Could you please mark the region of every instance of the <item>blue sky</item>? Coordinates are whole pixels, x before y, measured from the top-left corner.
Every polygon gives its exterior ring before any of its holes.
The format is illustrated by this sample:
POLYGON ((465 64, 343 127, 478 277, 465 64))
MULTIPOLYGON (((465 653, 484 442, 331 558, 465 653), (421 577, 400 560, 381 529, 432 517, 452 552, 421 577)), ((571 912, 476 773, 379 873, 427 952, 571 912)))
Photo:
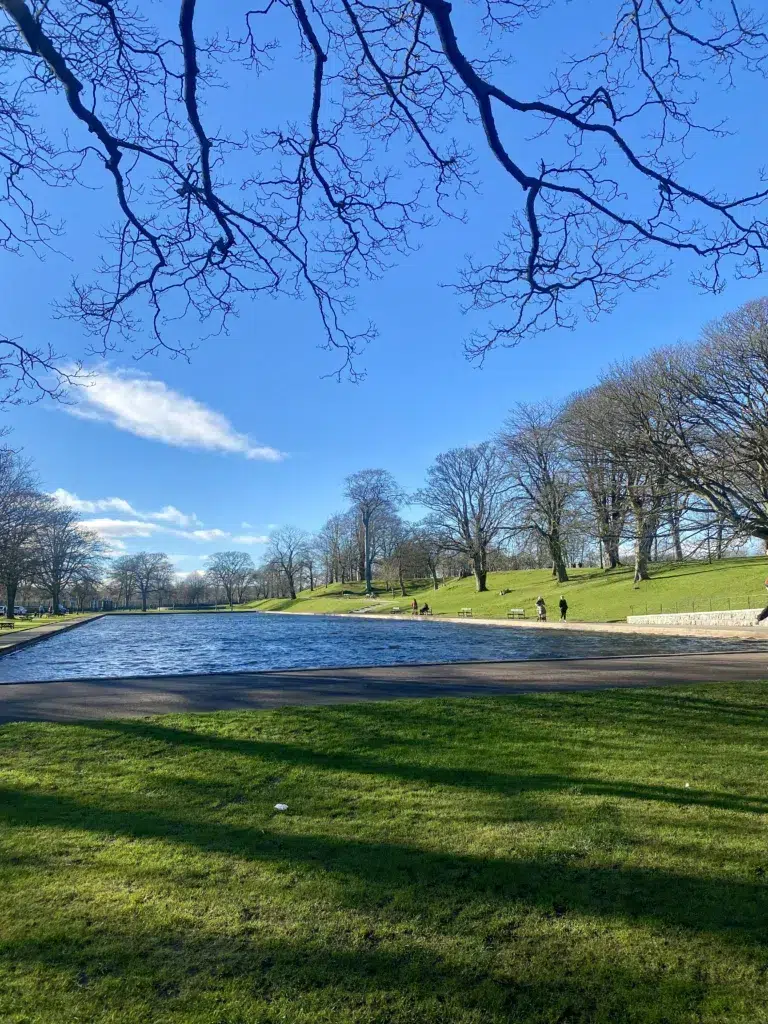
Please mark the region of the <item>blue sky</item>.
MULTIPOLYGON (((593 382, 600 369, 612 361, 640 354, 655 346, 693 338, 705 322, 766 291, 764 281, 731 281, 721 296, 702 295, 687 282, 690 266, 682 264, 655 290, 625 295, 614 313, 592 324, 584 320, 574 332, 557 332, 490 355, 482 369, 466 362, 461 343, 477 319, 461 314, 459 299, 441 284, 452 281, 465 253, 486 251, 513 208, 514 197, 490 162, 481 156, 482 195, 468 203, 468 223, 446 223, 420 236, 421 248, 377 282, 367 282, 358 290, 357 307, 378 324, 379 336, 361 358, 368 377, 357 385, 323 377, 335 369, 334 356, 320 350, 317 316, 309 303, 259 298, 243 303, 228 336, 202 340, 189 362, 162 357, 134 361, 130 348, 94 365, 100 376, 91 392, 69 408, 43 403, 4 414, 14 439, 36 463, 43 487, 78 505, 118 550, 167 550, 183 571, 199 568, 208 553, 230 547, 247 548, 258 560, 271 527, 289 523, 312 530, 343 505, 343 477, 364 467, 387 467, 409 491, 420 485, 427 466, 440 450, 481 440, 499 428, 509 407, 518 400, 562 397, 593 382)), ((1 256, 4 285, 4 331, 77 355, 86 345, 76 324, 53 318, 52 302, 63 296, 75 267, 85 273, 100 249, 99 230, 109 221, 111 194, 102 189, 69 189, 66 197, 63 254, 45 258, 1 256)), ((751 91, 716 100, 731 112, 736 135, 716 147, 705 141, 691 167, 698 183, 727 187, 745 173, 745 188, 756 181, 764 150, 762 133, 751 130, 765 119, 766 84, 755 81, 751 91)), ((552 57, 579 43, 592 27, 576 21, 572 4, 564 18, 543 26, 509 76, 519 83, 533 78, 552 57)), ((307 69, 282 66, 288 98, 307 69)), ((231 92, 231 116, 245 115, 245 99, 231 92)), ((196 341, 195 324, 187 323, 187 340, 196 341)))

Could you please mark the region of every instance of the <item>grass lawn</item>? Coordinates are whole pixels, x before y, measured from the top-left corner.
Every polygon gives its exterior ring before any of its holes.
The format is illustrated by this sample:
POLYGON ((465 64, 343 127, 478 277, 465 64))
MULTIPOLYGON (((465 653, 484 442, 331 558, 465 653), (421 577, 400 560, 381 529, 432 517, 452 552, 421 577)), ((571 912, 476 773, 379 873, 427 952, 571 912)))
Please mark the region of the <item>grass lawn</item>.
POLYGON ((766 769, 768 682, 655 690, 367 704, 258 713, 221 713, 69 725, 17 724, 0 727, 0 1019, 6 1024, 504 1024, 711 1024, 768 1022, 768 781, 766 769), (290 805, 285 815, 272 809, 279 800, 290 805))
MULTIPOLYGON (((58 616, 46 615, 35 618, 25 619, 17 618, 13 620, 14 624, 14 632, 29 629, 37 628, 44 625, 54 624, 65 625, 74 618, 87 618, 98 613, 84 613, 72 613, 72 615, 62 615, 58 616)), ((0 616, 0 622, 5 622, 12 621, 0 616)), ((1 635, 6 635, 12 631, 2 630, 1 635)))
POLYGON ((552 617, 557 617, 557 600, 564 593, 570 606, 569 618, 587 621, 621 621, 631 614, 738 608, 762 608, 768 601, 763 583, 768 573, 768 557, 751 557, 712 562, 664 563, 652 567, 652 579, 633 586, 633 568, 620 568, 607 573, 599 569, 568 570, 572 580, 564 584, 555 583, 549 570, 530 570, 488 574, 488 593, 476 594, 473 578, 450 580, 437 591, 422 584, 409 589, 407 598, 387 594, 379 587, 378 602, 366 602, 361 584, 344 584, 300 594, 296 601, 276 600, 256 603, 250 607, 268 610, 331 612, 350 612, 368 604, 378 604, 378 610, 389 611, 395 604, 406 610, 414 596, 422 605, 425 600, 436 613, 455 616, 462 607, 471 606, 475 616, 504 617, 510 607, 525 607, 529 617, 535 618, 534 602, 540 593, 544 596, 552 617), (358 599, 341 597, 341 589, 360 593, 358 599), (499 593, 502 589, 511 591, 502 598, 499 593))

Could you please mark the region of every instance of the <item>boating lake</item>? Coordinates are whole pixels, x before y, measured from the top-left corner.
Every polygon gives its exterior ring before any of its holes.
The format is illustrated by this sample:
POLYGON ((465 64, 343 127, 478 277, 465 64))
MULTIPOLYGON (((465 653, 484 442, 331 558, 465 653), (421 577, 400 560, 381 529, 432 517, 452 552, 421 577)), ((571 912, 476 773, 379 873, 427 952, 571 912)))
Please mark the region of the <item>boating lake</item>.
POLYGON ((327 616, 276 615, 240 612, 212 614, 157 614, 109 615, 0 657, 0 682, 214 673, 353 666, 378 666, 443 662, 584 658, 589 657, 689 653, 709 651, 750 651, 768 649, 766 641, 539 629, 461 624, 422 619, 384 620, 327 616))

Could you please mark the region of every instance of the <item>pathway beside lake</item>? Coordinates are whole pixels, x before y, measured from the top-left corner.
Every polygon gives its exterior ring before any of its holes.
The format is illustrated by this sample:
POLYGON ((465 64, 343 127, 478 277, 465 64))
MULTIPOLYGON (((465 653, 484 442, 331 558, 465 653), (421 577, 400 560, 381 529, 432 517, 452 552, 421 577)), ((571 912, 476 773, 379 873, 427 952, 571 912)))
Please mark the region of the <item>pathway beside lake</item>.
POLYGON ((80 720, 144 716, 178 712, 207 712, 219 710, 260 710, 288 705, 314 705, 408 698, 507 695, 545 691, 664 686, 691 683, 768 679, 768 653, 719 653, 515 662, 483 662, 377 668, 277 671, 255 673, 128 678, 0 684, 0 721, 31 720, 70 722, 80 720))

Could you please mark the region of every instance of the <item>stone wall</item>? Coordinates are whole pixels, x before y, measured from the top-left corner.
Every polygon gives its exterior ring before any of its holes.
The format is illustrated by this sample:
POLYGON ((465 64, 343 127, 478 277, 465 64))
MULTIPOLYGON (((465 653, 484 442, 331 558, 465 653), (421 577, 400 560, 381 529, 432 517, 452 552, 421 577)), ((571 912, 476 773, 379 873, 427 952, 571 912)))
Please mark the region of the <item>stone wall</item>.
MULTIPOLYGON (((631 615, 627 617, 627 623, 635 625, 681 626, 700 627, 753 627, 757 625, 757 616, 760 610, 752 609, 704 612, 696 612, 661 614, 631 615)), ((761 624, 768 634, 768 619, 761 624)))

